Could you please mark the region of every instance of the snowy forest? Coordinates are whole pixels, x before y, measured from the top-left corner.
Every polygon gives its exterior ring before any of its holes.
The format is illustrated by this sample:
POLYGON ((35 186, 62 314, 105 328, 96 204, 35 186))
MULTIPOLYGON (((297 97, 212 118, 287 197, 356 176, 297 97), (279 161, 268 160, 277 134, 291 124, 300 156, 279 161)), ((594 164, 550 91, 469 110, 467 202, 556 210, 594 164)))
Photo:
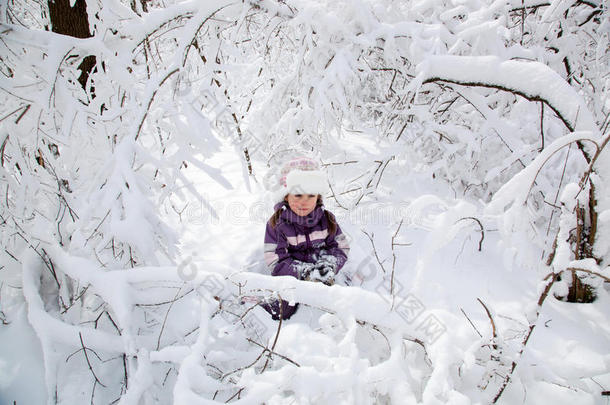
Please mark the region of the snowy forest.
POLYGON ((542 404, 610 404, 610 13, 604 0, 7 0, 0 5, 0 404, 542 404), (329 192, 322 198, 349 239, 350 253, 343 271, 352 282, 330 286, 289 277, 272 277, 263 260, 263 239, 282 163, 295 156, 313 156, 327 176, 329 192), (278 298, 301 305, 293 318, 275 322, 259 304, 278 298))

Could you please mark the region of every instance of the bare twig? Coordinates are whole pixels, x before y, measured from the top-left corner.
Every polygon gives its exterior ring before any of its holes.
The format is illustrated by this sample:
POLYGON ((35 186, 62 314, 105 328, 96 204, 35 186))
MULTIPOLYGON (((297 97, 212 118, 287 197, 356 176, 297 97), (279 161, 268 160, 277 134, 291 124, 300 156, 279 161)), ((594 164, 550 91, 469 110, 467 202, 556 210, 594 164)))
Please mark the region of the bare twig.
POLYGON ((234 374, 247 369, 254 366, 262 357, 269 349, 265 348, 264 349, 256 358, 256 359, 249 364, 245 366, 236 369, 232 371, 226 373, 222 375, 219 379, 221 381, 225 379, 227 377, 234 374))
POLYGON ((263 353, 268 352, 270 356, 271 355, 275 355, 293 364, 298 367, 302 367, 298 363, 289 358, 274 351, 266 347, 250 338, 247 338, 247 341, 260 347, 264 349, 263 353))
POLYGON ((82 334, 83 333, 79 332, 79 336, 81 344, 81 346, 89 368, 94 378, 96 383, 100 384, 102 387, 106 388, 106 387, 99 379, 96 375, 93 369, 88 356, 87 351, 88 350, 92 350, 87 348, 86 348, 83 341, 82 334))
POLYGON ((169 313, 171 310, 175 302, 176 302, 181 291, 181 288, 179 288, 176 294, 171 302, 169 307, 165 314, 161 329, 159 333, 156 348, 157 351, 158 349, 159 351, 161 338, 164 330, 169 313))
POLYGON ((391 280, 390 287, 390 293, 392 296, 394 301, 394 280, 395 272, 396 256, 394 248, 399 244, 395 244, 395 238, 397 237, 403 223, 404 219, 401 219, 401 220, 396 230, 391 239, 391 247, 393 259, 392 262, 391 280))
POLYGON ((26 104, 28 105, 23 105, 18 107, 14 110, 8 113, 4 116, 0 118, 0 122, 4 121, 6 119, 12 115, 24 109, 16 120, 16 124, 17 123, 25 113, 30 108, 31 104, 26 104))
POLYGON ((86 286, 82 291, 67 307, 63 309, 61 313, 64 314, 77 302, 81 299, 86 292, 88 290, 89 286, 86 286))
POLYGON ((225 401, 226 404, 236 397, 240 397, 239 396, 244 389, 243 387, 239 389, 235 394, 225 401))
POLYGON ((191 41, 184 51, 182 62, 182 66, 185 66, 191 46, 195 45, 197 41, 197 36, 202 27, 219 12, 227 7, 231 5, 232 4, 228 4, 219 8, 213 12, 202 21, 195 32, 191 41))
POLYGON ((480 337, 482 337, 482 335, 471 320, 466 313, 461 307, 460 309, 461 311, 466 318, 469 322, 475 331, 479 336, 480 337))
POLYGON ((481 234, 481 237, 479 241, 478 247, 478 251, 481 251, 482 249, 482 244, 484 240, 485 235, 483 226, 479 219, 478 219, 474 217, 466 217, 459 219, 456 223, 461 221, 463 220, 470 219, 476 222, 479 226, 481 234))
POLYGON ((194 289, 191 289, 186 292, 178 297, 173 298, 173 299, 161 302, 156 303, 144 304, 135 304, 135 306, 140 307, 151 307, 164 305, 173 303, 180 300, 194 291, 194 289))
POLYGON ((384 268, 383 264, 378 255, 375 244, 373 239, 374 235, 375 234, 370 234, 363 230, 361 231, 369 238, 370 242, 371 242, 375 257, 377 261, 384 273, 386 273, 385 266, 384 268))
POLYGON ((144 113, 139 123, 135 136, 135 140, 138 140, 141 130, 146 119, 151 106, 158 91, 169 78, 179 71, 179 69, 175 68, 168 73, 159 83, 156 89, 152 93, 149 99, 144 113))
MULTIPOLYGON (((271 347, 270 352, 273 352, 277 343, 279 336, 282 324, 283 316, 283 306, 282 304, 283 302, 279 293, 276 295, 278 296, 279 304, 279 319, 278 326, 274 340, 274 341, 271 347)), ((268 365, 269 359, 270 359, 270 355, 268 355, 267 359, 261 373, 265 371, 268 365)))
POLYGON ((545 145, 544 130, 544 103, 542 102, 541 101, 540 126, 541 145, 538 151, 540 152, 544 150, 545 145))
POLYGON ((486 312, 491 324, 492 328, 492 333, 493 339, 496 339, 497 338, 497 334, 496 327, 494 320, 491 313, 488 308, 483 301, 479 298, 477 298, 478 302, 482 305, 486 312))
POLYGON ((337 195, 332 186, 332 183, 331 185, 329 181, 328 183, 331 193, 335 200, 338 206, 343 209, 348 210, 348 208, 347 208, 341 204, 342 203, 338 200, 337 195))

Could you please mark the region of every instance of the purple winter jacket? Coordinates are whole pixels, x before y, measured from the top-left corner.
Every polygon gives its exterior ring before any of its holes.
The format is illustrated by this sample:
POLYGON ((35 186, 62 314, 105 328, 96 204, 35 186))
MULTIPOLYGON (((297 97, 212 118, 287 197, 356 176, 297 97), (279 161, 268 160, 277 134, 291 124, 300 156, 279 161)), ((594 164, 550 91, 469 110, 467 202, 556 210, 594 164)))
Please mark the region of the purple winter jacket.
MULTIPOLYGON (((304 263, 316 263, 321 256, 330 256, 335 258, 335 275, 342 268, 346 261, 349 250, 349 245, 346 237, 337 223, 334 235, 329 235, 328 219, 323 206, 319 205, 308 215, 303 217, 297 215, 289 207, 287 203, 283 202, 275 205, 275 210, 283 209, 274 229, 268 221, 264 241, 265 261, 273 276, 292 276, 301 279, 301 273, 304 263)), ((334 216, 329 212, 330 216, 334 222, 334 216)))

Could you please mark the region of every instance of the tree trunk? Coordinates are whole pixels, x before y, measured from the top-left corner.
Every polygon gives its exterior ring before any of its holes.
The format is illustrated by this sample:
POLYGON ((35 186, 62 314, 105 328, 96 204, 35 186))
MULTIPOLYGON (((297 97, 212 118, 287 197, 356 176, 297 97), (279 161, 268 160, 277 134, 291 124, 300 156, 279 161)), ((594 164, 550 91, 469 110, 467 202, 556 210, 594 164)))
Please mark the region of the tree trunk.
MULTIPOLYGON (((76 0, 73 7, 70 6, 70 0, 48 0, 49 15, 52 31, 56 33, 71 36, 77 38, 87 38, 91 37, 86 6, 86 0, 76 0)), ((87 55, 82 61, 78 68, 81 72, 78 80, 82 87, 86 90, 86 84, 89 76, 96 64, 96 57, 93 55, 87 55)))

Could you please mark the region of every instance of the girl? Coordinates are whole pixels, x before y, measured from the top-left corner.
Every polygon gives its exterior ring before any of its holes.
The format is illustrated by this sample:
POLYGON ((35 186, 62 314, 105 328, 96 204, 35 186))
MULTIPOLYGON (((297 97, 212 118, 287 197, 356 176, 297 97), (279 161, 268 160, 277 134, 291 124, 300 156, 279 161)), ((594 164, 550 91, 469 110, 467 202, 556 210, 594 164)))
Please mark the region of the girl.
MULTIPOLYGON (((321 195, 325 193, 327 186, 326 177, 314 160, 304 157, 290 160, 282 169, 280 180, 281 188, 280 196, 281 201, 275 205, 275 212, 267 223, 264 242, 265 262, 273 276, 291 276, 299 279, 322 282, 328 285, 334 284, 336 276, 347 260, 349 245, 333 215, 323 207, 321 195)), ((289 305, 286 301, 276 302, 262 305, 272 315, 273 319, 288 319, 296 312, 298 305, 289 305)))

